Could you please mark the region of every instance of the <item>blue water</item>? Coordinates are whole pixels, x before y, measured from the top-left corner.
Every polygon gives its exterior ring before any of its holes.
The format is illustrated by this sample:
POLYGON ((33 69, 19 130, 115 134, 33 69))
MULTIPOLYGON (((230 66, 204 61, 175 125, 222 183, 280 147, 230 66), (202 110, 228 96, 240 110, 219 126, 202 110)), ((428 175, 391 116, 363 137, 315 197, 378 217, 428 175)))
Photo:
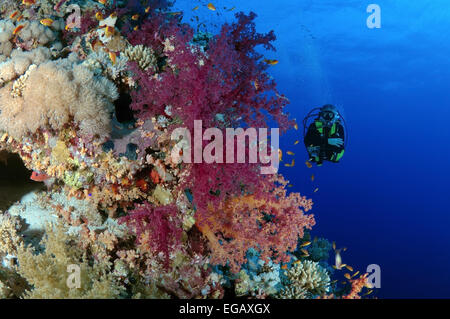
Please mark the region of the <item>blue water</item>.
MULTIPOLYGON (((301 143, 293 147, 294 140, 301 139, 301 131, 293 131, 282 137, 281 148, 296 153, 296 166, 280 170, 294 185, 293 190, 313 198, 317 223, 312 234, 335 241, 338 247, 347 246, 348 250, 342 254, 344 262, 362 271, 370 264, 378 264, 381 268, 381 287, 375 296, 382 298, 427 297, 450 297, 450 211, 448 207, 450 168, 450 83, 450 4, 448 0, 394 1, 327 0, 229 1, 214 1, 217 8, 225 6, 258 13, 257 28, 260 32, 275 30, 277 53, 268 53, 268 58, 276 58, 281 62, 269 70, 291 102, 288 110, 299 122, 310 109, 328 103, 336 104, 346 118, 349 134, 349 142, 346 153, 341 163, 310 169, 305 166, 306 153, 301 143), (367 7, 371 2, 381 6, 381 29, 370 29, 366 27, 367 7), (311 183, 310 174, 315 173, 316 180, 311 183), (312 192, 318 186, 319 192, 312 192)), ((211 22, 231 21, 230 15, 219 15, 204 10, 199 13, 211 22)), ((177 1, 179 7, 194 7, 198 2, 177 1)))

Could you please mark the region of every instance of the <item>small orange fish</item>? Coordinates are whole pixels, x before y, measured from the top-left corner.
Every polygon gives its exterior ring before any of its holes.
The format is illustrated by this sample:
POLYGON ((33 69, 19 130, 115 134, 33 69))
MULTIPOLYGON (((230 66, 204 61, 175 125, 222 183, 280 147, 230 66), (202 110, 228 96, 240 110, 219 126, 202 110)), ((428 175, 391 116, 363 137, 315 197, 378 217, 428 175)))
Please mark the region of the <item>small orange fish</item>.
POLYGON ((311 181, 314 181, 315 180, 315 176, 313 173, 311 176, 311 181))
POLYGON ((139 26, 136 26, 132 29, 135 31, 137 31, 139 28, 139 26))
POLYGON ((308 168, 312 168, 312 164, 308 161, 306 161, 305 164, 308 168))
POLYGON ((30 6, 36 3, 36 0, 23 0, 22 3, 23 5, 30 6))
POLYGON ((17 22, 20 22, 24 17, 25 16, 21 15, 17 18, 17 22))
POLYGON ((299 142, 299 140, 296 140, 294 143, 294 145, 297 145, 299 142))
POLYGON ((108 0, 99 0, 97 1, 103 5, 105 5, 106 4, 108 0))
POLYGON ((298 123, 294 124, 294 129, 297 130, 298 130, 298 124, 296 124, 298 123))
POLYGON ((295 165, 295 161, 294 158, 290 164, 285 164, 286 167, 293 167, 295 165))
POLYGON ((259 88, 259 84, 257 80, 254 81, 254 86, 257 91, 259 88))
POLYGON ((41 19, 40 22, 42 25, 47 26, 51 26, 53 24, 53 20, 49 18, 45 19, 41 19))
POLYGON ((349 280, 351 279, 351 275, 349 273, 345 273, 347 274, 344 274, 344 277, 349 280))
POLYGON ((304 255, 309 255, 309 252, 305 249, 301 249, 301 253, 302 251, 304 255))
POLYGON ((295 155, 293 152, 289 151, 287 151, 287 154, 292 156, 295 155))
POLYGON ((19 13, 19 11, 16 11, 12 13, 9 17, 10 19, 14 19, 19 13))
POLYGON ((311 243, 312 242, 308 241, 303 243, 299 246, 301 247, 305 247, 310 245, 311 243))
POLYGON ((184 12, 181 11, 177 11, 179 12, 171 12, 167 13, 171 16, 175 16, 180 15, 184 12))
POLYGON ((279 161, 282 161, 282 157, 283 153, 282 153, 281 149, 278 149, 278 153, 279 161))
POLYGON ((235 8, 235 6, 232 7, 232 8, 227 11, 233 11, 235 8))
POLYGON ((136 14, 131 17, 132 20, 137 21, 139 18, 139 14, 136 14))
POLYGON ((114 33, 114 27, 111 26, 107 26, 105 29, 105 34, 107 37, 111 37, 114 33))
POLYGON ((264 59, 264 62, 270 65, 275 65, 279 63, 279 62, 278 60, 264 59))
POLYGON ((284 264, 281 268, 285 270, 289 267, 285 264, 285 266, 284 264))
POLYGON ((15 35, 19 32, 24 28, 24 25, 20 25, 16 27, 13 32, 13 35, 15 35))
POLYGON ((148 13, 150 11, 150 7, 148 7, 145 9, 145 13, 148 13))
POLYGON ((39 173, 35 171, 33 171, 30 177, 31 180, 35 181, 42 182, 50 178, 51 177, 44 173, 39 173))
POLYGON ((116 54, 113 52, 109 52, 109 57, 113 65, 116 63, 116 54))
POLYGON ((353 272, 353 268, 351 266, 347 265, 345 266, 349 271, 353 272))
POLYGON ((117 12, 114 12, 110 14, 109 18, 113 19, 117 17, 117 12))
POLYGON ((374 290, 370 290, 365 294, 363 295, 365 296, 370 295, 373 291, 374 290))
POLYGON ((199 6, 195 6, 197 7, 194 7, 192 11, 195 11, 199 9, 199 6))
POLYGON ((209 10, 216 11, 216 7, 211 3, 210 2, 207 6, 209 10))
POLYGON ((66 24, 65 29, 66 31, 70 29, 73 29, 75 27, 75 23, 71 22, 73 23, 66 24))
POLYGON ((356 276, 361 272, 359 271, 358 271, 352 275, 352 278, 356 276))
POLYGON ((104 18, 102 13, 101 12, 97 12, 95 15, 96 19, 99 21, 103 20, 104 18))

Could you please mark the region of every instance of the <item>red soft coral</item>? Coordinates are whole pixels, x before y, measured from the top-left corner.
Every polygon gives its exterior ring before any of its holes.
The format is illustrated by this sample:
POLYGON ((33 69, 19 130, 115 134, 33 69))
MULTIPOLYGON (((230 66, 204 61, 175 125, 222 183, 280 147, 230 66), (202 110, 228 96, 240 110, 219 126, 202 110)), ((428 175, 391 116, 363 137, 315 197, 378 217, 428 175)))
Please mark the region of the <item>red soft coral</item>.
POLYGON ((127 216, 121 218, 119 223, 126 223, 128 227, 134 231, 136 235, 137 242, 142 249, 156 255, 162 252, 165 257, 165 265, 168 266, 169 262, 169 253, 179 245, 181 240, 182 229, 181 222, 176 215, 178 211, 176 205, 170 205, 154 207, 146 201, 144 204, 138 206, 127 216))
POLYGON ((238 272, 242 264, 246 262, 245 254, 249 248, 253 248, 260 252, 261 258, 267 261, 272 258, 275 262, 287 262, 289 258, 286 252, 295 250, 299 237, 303 237, 304 229, 310 229, 315 223, 313 216, 303 214, 312 208, 312 201, 293 193, 287 196, 283 186, 276 186, 269 180, 264 180, 264 184, 260 186, 260 190, 254 194, 231 198, 223 203, 218 207, 211 207, 208 212, 198 212, 197 217, 197 226, 208 239, 212 250, 211 263, 224 265, 228 264, 233 272, 238 272))
MULTIPOLYGON (((273 119, 282 132, 294 124, 282 110, 289 101, 277 91, 275 83, 266 72, 268 66, 262 61, 262 57, 255 48, 262 45, 267 49, 274 49, 271 43, 275 38, 274 33, 260 34, 255 31, 255 13, 248 14, 238 13, 237 22, 231 25, 225 24, 218 35, 210 40, 206 49, 193 44, 194 32, 190 26, 179 23, 178 19, 156 14, 143 25, 139 32, 132 33, 129 38, 133 45, 143 44, 153 48, 164 62, 158 69, 141 70, 136 63, 131 65, 140 89, 132 93, 132 108, 141 119, 164 115, 180 120, 181 124, 168 126, 172 130, 181 126, 189 129, 193 137, 194 120, 201 120, 204 128, 217 127, 224 132, 225 128, 243 126, 266 128, 269 120, 273 119), (169 105, 171 109, 169 116, 165 111, 169 105)), ((308 210, 311 205, 298 195, 287 196, 270 181, 260 175, 260 165, 247 163, 224 164, 212 163, 182 164, 183 175, 178 184, 181 190, 190 189, 193 196, 198 227, 209 240, 212 251, 212 262, 224 264, 228 261, 235 272, 245 260, 245 253, 248 248, 257 246, 264 258, 274 257, 278 260, 285 260, 284 251, 295 249, 298 237, 302 236, 304 227, 309 228, 315 223, 312 217, 303 215, 301 208, 308 210), (263 220, 269 213, 270 221, 263 220)))

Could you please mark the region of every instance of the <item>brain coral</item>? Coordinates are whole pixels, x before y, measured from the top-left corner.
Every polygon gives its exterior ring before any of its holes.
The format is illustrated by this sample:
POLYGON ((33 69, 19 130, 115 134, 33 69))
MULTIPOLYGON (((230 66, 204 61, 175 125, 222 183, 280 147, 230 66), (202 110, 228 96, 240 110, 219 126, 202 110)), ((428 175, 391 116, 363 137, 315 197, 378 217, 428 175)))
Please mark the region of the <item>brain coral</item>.
POLYGON ((108 134, 110 130, 110 120, 113 109, 113 101, 118 98, 118 93, 114 84, 103 76, 95 76, 93 72, 73 58, 69 58, 46 62, 30 70, 25 81, 21 80, 22 91, 18 94, 13 82, 8 82, 0 91, 0 130, 6 131, 14 137, 19 138, 34 132, 38 129, 47 129, 60 130, 66 124, 72 121, 79 126, 80 131, 83 136, 98 136, 102 137, 108 134))

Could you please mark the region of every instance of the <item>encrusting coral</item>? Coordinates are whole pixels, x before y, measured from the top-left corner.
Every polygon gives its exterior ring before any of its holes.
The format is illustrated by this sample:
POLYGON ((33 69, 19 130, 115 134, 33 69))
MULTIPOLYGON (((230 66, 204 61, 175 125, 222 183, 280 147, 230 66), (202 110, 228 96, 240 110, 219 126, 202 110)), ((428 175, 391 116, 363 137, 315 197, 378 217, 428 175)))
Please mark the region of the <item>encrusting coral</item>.
POLYGON ((289 100, 278 91, 259 48, 273 50, 274 33, 256 33, 255 14, 236 13, 236 22, 223 25, 216 35, 196 30, 171 11, 173 4, 167 1, 152 0, 146 8, 137 1, 109 1, 104 4, 97 1, 79 0, 80 21, 65 9, 75 1, 45 0, 27 6, 14 1, 2 1, 0 23, 0 151, 18 154, 35 182, 44 182, 46 187, 25 196, 0 215, 0 296, 7 298, 221 298, 230 293, 249 298, 281 297, 286 298, 358 298, 365 282, 364 276, 350 278, 351 288, 346 294, 339 294, 330 283, 329 273, 326 267, 329 243, 323 240, 311 244, 308 231, 315 225, 311 200, 297 193, 288 193, 286 180, 279 174, 269 176, 260 174, 263 163, 180 163, 172 155, 176 144, 170 135, 178 128, 186 128, 192 135, 195 121, 202 121, 202 128, 214 127, 221 132, 242 126, 266 128, 274 122, 283 134, 296 123, 283 111, 289 100), (80 288, 72 288, 78 281, 80 288))

